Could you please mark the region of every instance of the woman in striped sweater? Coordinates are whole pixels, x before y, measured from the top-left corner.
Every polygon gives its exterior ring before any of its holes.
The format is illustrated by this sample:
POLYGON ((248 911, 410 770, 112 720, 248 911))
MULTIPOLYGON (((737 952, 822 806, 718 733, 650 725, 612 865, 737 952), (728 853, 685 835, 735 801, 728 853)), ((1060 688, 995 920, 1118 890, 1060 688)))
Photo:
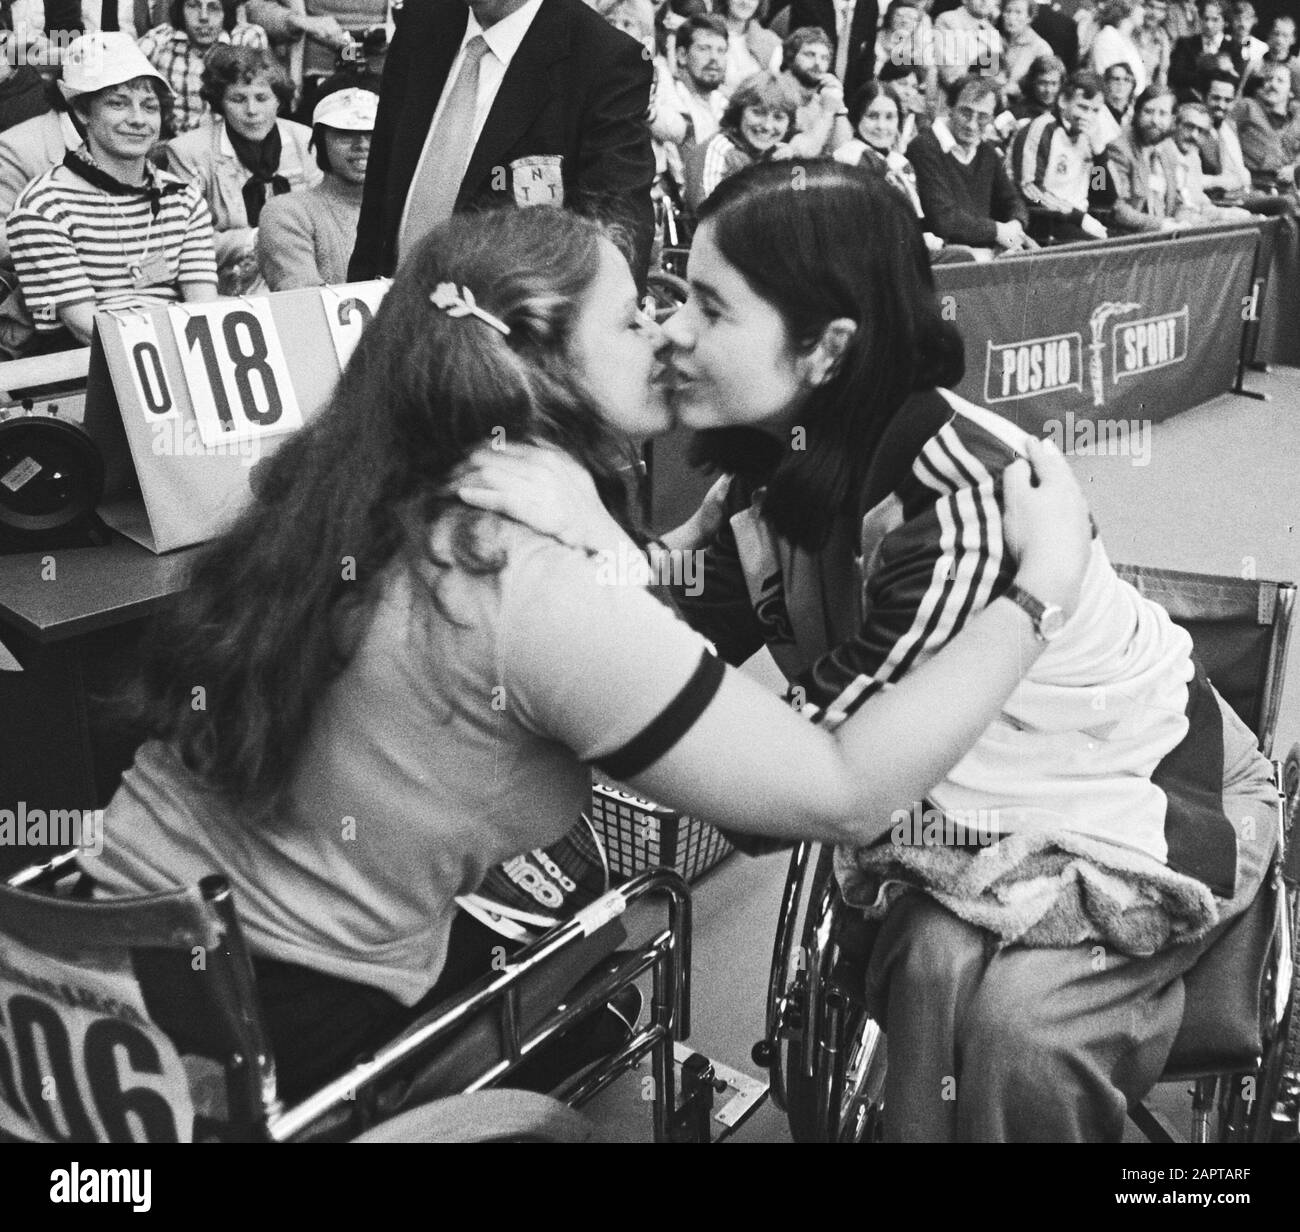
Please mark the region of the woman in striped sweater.
POLYGON ((718 131, 706 142, 695 147, 688 156, 685 168, 685 199, 689 209, 695 211, 724 179, 757 162, 779 161, 789 157, 789 148, 785 142, 795 122, 796 103, 783 83, 775 74, 764 72, 753 75, 740 85, 730 99, 718 131))
MULTIPOLYGON (((1156 1082, 1181 1023, 1181 977, 1258 892, 1276 838, 1266 823, 1275 799, 1268 762, 1192 660, 1190 638, 1117 576, 1096 536, 1078 610, 1067 619, 1011 581, 1003 548, 1004 472, 1029 444, 1024 431, 949 392, 963 372, 958 336, 915 324, 935 316, 934 290, 919 231, 904 200, 878 177, 833 163, 751 168, 726 181, 703 208, 690 259, 691 300, 667 324, 673 408, 680 423, 699 430, 696 457, 728 475, 694 592, 674 594, 682 615, 734 664, 767 647, 806 717, 834 727, 922 666, 996 596, 1011 598, 1031 614, 1044 652, 973 749, 925 795, 946 823, 937 848, 908 830, 859 850, 840 850, 837 870, 848 898, 880 909, 884 919, 868 973, 868 996, 890 1039, 885 1132, 896 1140, 1119 1140, 1127 1106, 1156 1082), (993 859, 1006 898, 951 887, 976 884, 993 859), (1090 911, 1087 893, 1103 883, 1116 891, 1116 915, 1090 911), (1115 924, 1143 921, 1142 935, 1115 924)), ((533 519, 539 487, 485 459, 501 490, 492 507, 533 519)), ((572 483, 558 485, 545 515, 586 529, 572 483)))
POLYGON ((61 88, 86 128, 86 144, 32 182, 19 196, 7 222, 7 236, 23 294, 46 350, 61 340, 88 345, 96 310, 150 307, 177 301, 200 302, 216 298, 216 272, 211 217, 199 191, 183 181, 151 167, 146 157, 159 138, 164 105, 170 103, 170 88, 125 33, 95 33, 74 41, 65 58, 61 88))

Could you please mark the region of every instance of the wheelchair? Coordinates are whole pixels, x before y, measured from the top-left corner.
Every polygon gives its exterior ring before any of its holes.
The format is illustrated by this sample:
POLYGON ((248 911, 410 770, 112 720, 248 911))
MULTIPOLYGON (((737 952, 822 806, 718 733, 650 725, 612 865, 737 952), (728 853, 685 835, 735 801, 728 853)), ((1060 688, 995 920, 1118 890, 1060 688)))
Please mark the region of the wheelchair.
MULTIPOLYGON (((1300 748, 1297 744, 1282 769, 1277 764, 1279 848, 1255 902, 1185 976, 1186 1000, 1183 1023, 1160 1081, 1193 1083, 1191 1141, 1300 1141, 1300 974, 1292 961, 1300 936, 1300 839, 1294 826, 1300 799, 1300 748)), ((778 919, 767 999, 765 1038, 754 1046, 753 1061, 769 1071, 772 1100, 785 1112, 795 1141, 878 1141, 883 1139, 888 1040, 864 1004, 866 967, 878 926, 843 901, 834 875, 832 847, 803 842, 793 850, 778 919)), ((1164 607, 1192 636, 1199 659, 1225 699, 1258 736, 1261 752, 1271 755, 1296 594, 1295 585, 1117 565, 1121 576, 1164 607)), ((1164 1143, 1182 1140, 1161 1116, 1144 1104, 1129 1109, 1130 1120, 1147 1139, 1164 1143)))
POLYGON ((686 276, 691 227, 680 198, 680 191, 670 175, 665 172, 657 177, 651 192, 654 220, 654 237, 642 308, 660 324, 687 300, 689 291, 686 276))
POLYGON ((75 850, 13 875, 0 889, 0 1046, 0 1141, 385 1141, 474 1140, 585 1141, 593 1135, 589 1120, 576 1111, 648 1055, 652 1070, 652 1129, 656 1141, 710 1141, 714 1095, 726 1085, 706 1057, 689 1053, 691 898, 685 882, 670 868, 652 868, 602 896, 457 995, 424 1015, 368 1058, 288 1108, 277 1094, 275 1066, 261 1018, 251 962, 225 878, 209 875, 196 886, 118 900, 77 897, 75 850), (650 1020, 617 1050, 581 1070, 556 1097, 498 1089, 527 1058, 648 972, 652 981, 650 1020))

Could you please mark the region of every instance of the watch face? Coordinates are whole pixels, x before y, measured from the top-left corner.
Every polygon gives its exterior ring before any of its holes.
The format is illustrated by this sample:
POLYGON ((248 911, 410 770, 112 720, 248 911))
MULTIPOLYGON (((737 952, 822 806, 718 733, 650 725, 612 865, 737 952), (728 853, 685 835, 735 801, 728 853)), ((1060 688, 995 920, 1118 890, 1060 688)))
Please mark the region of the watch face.
POLYGON ((1058 636, 1064 629, 1066 622, 1065 614, 1062 608, 1056 605, 1049 605, 1044 610, 1039 620, 1039 635, 1045 640, 1051 640, 1058 636))

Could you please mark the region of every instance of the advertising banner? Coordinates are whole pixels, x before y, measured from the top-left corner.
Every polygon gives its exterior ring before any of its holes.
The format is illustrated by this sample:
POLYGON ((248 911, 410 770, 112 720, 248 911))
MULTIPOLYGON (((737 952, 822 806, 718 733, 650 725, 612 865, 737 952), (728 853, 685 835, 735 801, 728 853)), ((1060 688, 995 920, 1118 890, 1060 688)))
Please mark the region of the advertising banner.
POLYGON ((1102 421, 1160 421, 1228 390, 1234 383, 1245 321, 1252 310, 1252 274, 1258 240, 1257 227, 1249 224, 1151 241, 1100 243, 985 263, 937 266, 935 275, 942 311, 958 325, 966 344, 966 374, 956 393, 1002 414, 1033 434, 1053 436, 1067 451, 1102 421))

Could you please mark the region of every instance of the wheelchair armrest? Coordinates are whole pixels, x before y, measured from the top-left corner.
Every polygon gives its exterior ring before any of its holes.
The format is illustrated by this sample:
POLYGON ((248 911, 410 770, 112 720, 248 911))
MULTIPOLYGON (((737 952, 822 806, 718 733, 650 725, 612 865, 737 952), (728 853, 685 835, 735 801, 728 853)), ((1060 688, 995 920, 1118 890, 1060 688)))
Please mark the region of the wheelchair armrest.
MULTIPOLYGON (((439 1043, 437 1056, 420 1067, 400 1096, 400 1106, 414 1099, 425 1100, 449 1096, 464 1090, 488 1068, 506 1057, 506 1043, 501 1037, 500 1014, 492 1007, 476 1014, 450 1040, 439 1043)), ((627 931, 617 919, 593 935, 560 952, 520 984, 517 1013, 520 1033, 525 1036, 542 1022, 602 959, 614 952, 627 938, 627 931)), ((424 1026, 456 1008, 465 998, 458 997, 437 1007, 397 1037, 397 1043, 418 1033, 424 1026)))
POLYGON ((1184 978, 1185 1000, 1183 1020, 1166 1065, 1163 1080, 1190 1078, 1253 1068, 1263 1048, 1261 1018, 1267 966, 1275 934, 1277 890, 1271 873, 1265 880, 1249 909, 1233 921, 1184 978))
MULTIPOLYGON (((421 1099, 460 1084, 486 1084, 502 1074, 505 1061, 517 1061, 597 1007, 588 988, 579 996, 574 986, 628 937, 622 913, 651 895, 667 897, 668 927, 627 961, 637 968, 624 983, 659 963, 667 963, 665 987, 670 1011, 668 1019, 681 1039, 689 1032, 690 892, 682 878, 669 868, 655 868, 639 875, 552 930, 510 960, 504 971, 491 971, 457 997, 429 1012, 376 1053, 372 1061, 353 1068, 295 1106, 269 1120, 267 1134, 278 1141, 318 1137, 317 1128, 324 1122, 333 1123, 342 1106, 362 1092, 381 1092, 381 1114, 391 1113, 418 1094, 421 1099)), ((605 981, 593 981, 597 992, 605 981)))

